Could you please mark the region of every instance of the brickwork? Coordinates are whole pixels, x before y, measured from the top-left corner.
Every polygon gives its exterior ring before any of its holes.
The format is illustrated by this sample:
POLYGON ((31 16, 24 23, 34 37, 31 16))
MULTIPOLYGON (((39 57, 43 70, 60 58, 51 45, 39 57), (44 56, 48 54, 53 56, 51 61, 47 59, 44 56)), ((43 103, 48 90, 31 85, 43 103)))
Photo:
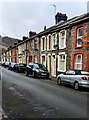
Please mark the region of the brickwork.
MULTIPOLYGON (((72 27, 67 30, 67 35, 66 46, 67 60, 67 69, 71 69, 73 65, 73 60, 72 55, 76 52, 83 52, 84 61, 83 65, 84 63, 84 68, 82 69, 87 70, 87 63, 89 62, 87 58, 87 54, 89 54, 89 45, 88 47, 84 46, 83 46, 79 48, 75 48, 74 46, 75 42, 76 30, 77 25, 73 27, 72 27)), ((84 36, 82 37, 88 37, 89 35, 89 22, 87 22, 83 24, 84 26, 84 36)))

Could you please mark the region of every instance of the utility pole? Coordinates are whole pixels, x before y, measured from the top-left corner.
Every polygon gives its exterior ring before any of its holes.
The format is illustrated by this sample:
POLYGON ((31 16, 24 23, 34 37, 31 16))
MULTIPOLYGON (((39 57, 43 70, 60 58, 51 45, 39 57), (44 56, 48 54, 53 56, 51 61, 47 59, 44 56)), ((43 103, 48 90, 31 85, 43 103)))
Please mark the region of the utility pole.
POLYGON ((52 4, 51 4, 54 8, 54 21, 55 23, 55 19, 56 11, 56 5, 52 4))
MULTIPOLYGON (((57 76, 57 67, 58 59, 57 55, 58 49, 57 45, 55 46, 56 54, 56 78, 57 76)), ((56 5, 52 4, 51 4, 54 8, 54 22, 55 24, 55 20, 56 10, 56 5)), ((56 37, 56 39, 57 39, 57 38, 56 37)))

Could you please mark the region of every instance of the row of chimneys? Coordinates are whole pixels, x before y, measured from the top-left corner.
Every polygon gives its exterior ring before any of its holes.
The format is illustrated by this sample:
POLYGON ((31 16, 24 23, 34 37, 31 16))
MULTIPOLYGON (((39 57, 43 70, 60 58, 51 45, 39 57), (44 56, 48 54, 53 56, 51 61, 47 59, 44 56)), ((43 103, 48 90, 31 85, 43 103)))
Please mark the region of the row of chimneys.
MULTIPOLYGON (((66 14, 63 14, 58 12, 55 16, 55 24, 56 24, 66 21, 68 17, 67 18, 66 14)), ((34 32, 30 31, 29 34, 29 38, 37 34, 35 33, 37 32, 34 32)), ((28 37, 23 36, 23 40, 27 39, 28 37)), ((46 30, 46 26, 44 26, 44 30, 46 30)))
MULTIPOLYGON (((67 18, 66 14, 63 14, 58 12, 55 16, 55 24, 57 24, 63 22, 67 20, 67 18)), ((29 34, 29 38, 37 34, 35 33, 37 32, 34 32, 30 31, 29 34)), ((24 36, 21 38, 24 40, 28 39, 28 37, 24 36)), ((44 26, 44 30, 46 30, 46 26, 44 26)), ((21 41, 18 41, 19 44, 21 41)), ((14 43, 15 46, 17 43, 14 43)))

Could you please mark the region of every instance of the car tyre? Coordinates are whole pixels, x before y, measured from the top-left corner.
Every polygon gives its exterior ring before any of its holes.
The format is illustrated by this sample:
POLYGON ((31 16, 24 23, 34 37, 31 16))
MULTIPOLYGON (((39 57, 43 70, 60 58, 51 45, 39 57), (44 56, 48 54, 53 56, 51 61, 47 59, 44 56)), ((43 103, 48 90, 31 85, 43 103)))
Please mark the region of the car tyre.
POLYGON ((61 82, 61 78, 58 78, 57 80, 57 84, 59 85, 63 84, 61 82))
POLYGON ((80 83, 76 82, 74 84, 74 89, 77 90, 79 89, 79 84, 80 83))

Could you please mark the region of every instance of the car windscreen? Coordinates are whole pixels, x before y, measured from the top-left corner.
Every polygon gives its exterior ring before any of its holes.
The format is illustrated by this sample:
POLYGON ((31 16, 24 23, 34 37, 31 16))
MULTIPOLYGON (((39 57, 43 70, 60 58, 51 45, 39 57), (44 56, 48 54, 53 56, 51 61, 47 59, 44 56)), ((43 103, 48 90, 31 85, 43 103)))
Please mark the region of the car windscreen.
POLYGON ((84 75, 89 75, 89 72, 87 71, 81 71, 81 74, 84 75))
POLYGON ((34 66, 33 64, 34 68, 39 69, 40 69, 40 68, 39 64, 34 64, 34 66))
POLYGON ((45 66, 43 64, 39 64, 39 67, 43 70, 47 70, 45 66))

